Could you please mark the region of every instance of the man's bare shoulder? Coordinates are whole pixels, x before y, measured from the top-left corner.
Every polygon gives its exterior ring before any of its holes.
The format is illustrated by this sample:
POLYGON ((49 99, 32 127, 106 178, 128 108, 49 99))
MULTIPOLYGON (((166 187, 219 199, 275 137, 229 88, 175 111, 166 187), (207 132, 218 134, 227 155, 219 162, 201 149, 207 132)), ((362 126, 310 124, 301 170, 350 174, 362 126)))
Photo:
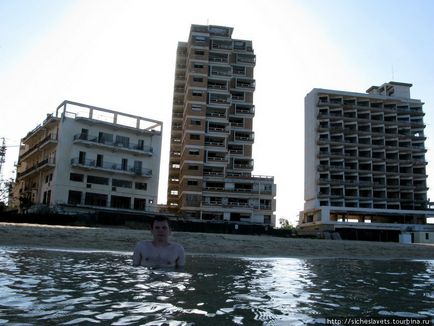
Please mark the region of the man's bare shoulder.
POLYGON ((137 242, 136 247, 149 247, 152 243, 151 241, 147 240, 141 240, 137 242))
POLYGON ((170 242, 170 245, 177 249, 184 250, 183 246, 175 242, 170 242))

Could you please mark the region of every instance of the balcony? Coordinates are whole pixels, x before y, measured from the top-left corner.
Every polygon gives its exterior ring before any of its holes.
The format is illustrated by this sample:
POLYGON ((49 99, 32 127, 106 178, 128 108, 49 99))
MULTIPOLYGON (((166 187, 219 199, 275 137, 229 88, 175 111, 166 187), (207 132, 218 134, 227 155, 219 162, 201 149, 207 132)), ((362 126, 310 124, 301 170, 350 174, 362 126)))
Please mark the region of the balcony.
POLYGON ((243 115, 254 116, 255 110, 255 106, 253 105, 235 104, 235 114, 238 115, 243 115))
POLYGON ((228 90, 227 83, 226 81, 217 81, 209 80, 207 85, 208 89, 212 90, 221 91, 226 91, 228 90))
POLYGON ((250 91, 254 91, 255 89, 255 80, 251 79, 243 79, 237 78, 235 84, 235 88, 250 91))
POLYGON ((246 170, 253 170, 254 166, 253 160, 235 159, 233 163, 233 169, 246 170))
POLYGON ((204 145, 208 147, 221 147, 219 148, 225 147, 225 139, 223 138, 217 138, 209 137, 205 137, 205 140, 204 145))
POLYGON ((222 201, 202 201, 202 206, 205 207, 221 207, 222 205, 222 201))
POLYGON ((203 173, 204 177, 215 178, 220 178, 224 177, 224 169, 222 168, 209 167, 205 167, 203 173))
POLYGON ((211 49, 216 50, 232 50, 233 46, 232 41, 230 40, 212 40, 211 43, 211 49))
POLYGON ((216 77, 231 78, 232 76, 232 69, 229 65, 228 67, 224 66, 211 66, 209 75, 212 76, 216 77))
POLYGON ((36 144, 23 153, 21 154, 19 159, 20 161, 27 158, 32 154, 51 144, 57 144, 57 135, 51 134, 49 134, 36 144))
POLYGON ((224 53, 218 53, 210 52, 209 55, 209 61, 215 63, 223 63, 227 64, 228 62, 228 54, 224 53))
POLYGON ((218 94, 210 93, 209 96, 208 100, 208 104, 212 104, 218 106, 216 105, 223 106, 227 106, 231 104, 231 100, 229 95, 223 94, 218 94))
POLYGON ((225 108, 212 108, 208 107, 206 111, 206 117, 210 118, 207 120, 213 120, 211 119, 218 120, 226 120, 227 116, 226 112, 227 112, 225 108))
POLYGON ((55 167, 55 159, 53 158, 48 158, 34 164, 29 168, 22 172, 18 172, 17 175, 17 179, 25 177, 37 172, 42 171, 48 168, 52 168, 55 167))
POLYGON ((84 159, 86 160, 81 160, 78 158, 71 158, 71 166, 86 169, 107 171, 108 172, 114 172, 133 175, 145 177, 152 177, 152 170, 150 169, 127 165, 109 162, 104 162, 98 165, 96 160, 84 159))
POLYGON ((236 57, 236 63, 239 64, 244 64, 254 66, 256 63, 256 56, 253 54, 237 54, 236 57))
POLYGON ((218 152, 208 152, 206 158, 206 163, 227 163, 227 158, 225 154, 226 153, 218 152))
POLYGON ((254 133, 252 132, 235 132, 234 137, 233 136, 234 141, 238 141, 242 142, 253 143, 254 139, 254 133))
POLYGON ((119 142, 115 142, 109 141, 102 139, 98 139, 98 137, 84 134, 75 134, 73 140, 74 138, 74 143, 88 144, 86 145, 92 144, 96 146, 110 149, 114 151, 133 152, 143 154, 149 156, 153 156, 153 149, 151 146, 147 146, 140 144, 135 144, 119 142))
POLYGON ((226 134, 229 133, 228 126, 225 124, 221 124, 210 122, 209 122, 207 126, 206 133, 226 134))

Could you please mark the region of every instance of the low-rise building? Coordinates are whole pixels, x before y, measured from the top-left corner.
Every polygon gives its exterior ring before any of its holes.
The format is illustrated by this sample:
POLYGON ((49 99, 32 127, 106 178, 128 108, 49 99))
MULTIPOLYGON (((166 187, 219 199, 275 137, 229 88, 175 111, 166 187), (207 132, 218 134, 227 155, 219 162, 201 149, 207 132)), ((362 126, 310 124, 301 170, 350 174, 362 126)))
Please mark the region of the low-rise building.
POLYGON ((118 209, 136 211, 156 211, 157 203, 162 134, 162 122, 142 117, 65 100, 56 110, 55 114, 51 114, 39 125, 22 138, 18 162, 16 183, 14 189, 14 197, 16 205, 25 208, 31 205, 41 205, 64 211, 91 211, 101 209, 118 209))

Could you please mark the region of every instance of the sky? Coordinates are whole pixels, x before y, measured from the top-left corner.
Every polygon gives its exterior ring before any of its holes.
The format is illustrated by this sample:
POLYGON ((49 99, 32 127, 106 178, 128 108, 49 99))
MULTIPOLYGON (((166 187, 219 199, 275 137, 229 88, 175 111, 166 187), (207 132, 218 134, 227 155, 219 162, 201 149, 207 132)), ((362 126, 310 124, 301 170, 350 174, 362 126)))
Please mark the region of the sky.
POLYGON ((427 147, 429 197, 434 201, 434 2, 430 0, 326 0, 221 0, 212 2, 196 0, 170 1, 117 0, 0 0, 0 138, 6 138, 6 162, 1 170, 3 179, 14 176, 14 164, 18 159, 18 146, 22 137, 35 127, 65 99, 163 121, 164 126, 158 203, 166 203, 166 198, 170 132, 176 49, 178 41, 187 41, 191 24, 208 24, 234 27, 233 38, 252 40, 256 57, 254 102, 255 106, 253 158, 255 175, 274 176, 277 187, 277 219, 284 218, 295 224, 304 204, 304 96, 314 88, 334 89, 364 93, 370 86, 392 81, 412 83, 411 97, 424 101, 427 147))

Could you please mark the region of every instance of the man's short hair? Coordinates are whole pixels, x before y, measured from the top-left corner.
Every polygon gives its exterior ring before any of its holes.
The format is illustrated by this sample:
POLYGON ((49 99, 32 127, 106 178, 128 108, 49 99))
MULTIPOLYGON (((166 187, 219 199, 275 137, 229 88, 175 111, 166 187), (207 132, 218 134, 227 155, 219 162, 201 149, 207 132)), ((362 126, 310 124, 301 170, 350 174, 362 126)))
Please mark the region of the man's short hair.
POLYGON ((167 221, 167 222, 169 226, 170 229, 170 224, 169 220, 167 216, 163 216, 163 215, 161 216, 156 216, 151 219, 150 225, 150 229, 152 229, 154 224, 156 221, 161 222, 167 221))

